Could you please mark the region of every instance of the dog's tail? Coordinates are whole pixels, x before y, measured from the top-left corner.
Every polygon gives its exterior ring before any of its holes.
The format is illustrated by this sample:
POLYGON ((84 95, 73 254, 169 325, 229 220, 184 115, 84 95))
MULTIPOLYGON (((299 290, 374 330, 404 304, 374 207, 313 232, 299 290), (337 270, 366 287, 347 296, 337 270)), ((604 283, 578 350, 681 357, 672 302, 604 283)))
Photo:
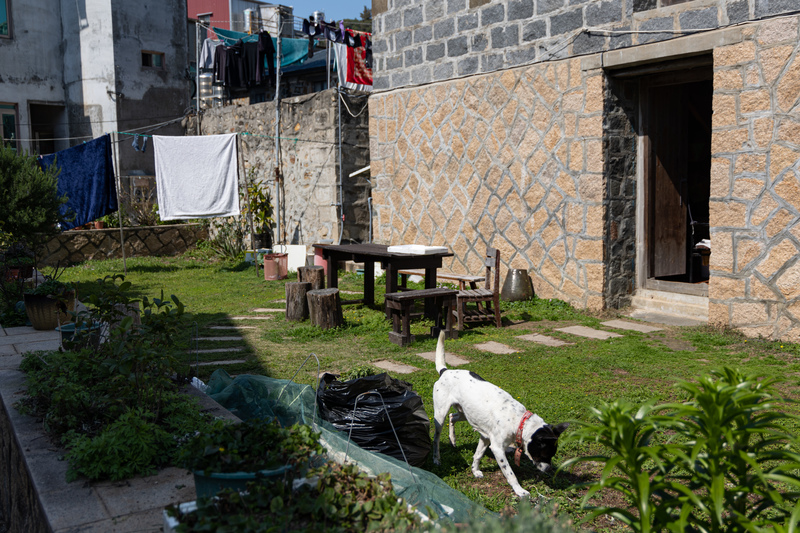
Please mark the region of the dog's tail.
POLYGON ((445 332, 443 328, 439 333, 435 357, 435 361, 436 369, 440 376, 447 368, 445 360, 445 351, 444 344, 445 332))

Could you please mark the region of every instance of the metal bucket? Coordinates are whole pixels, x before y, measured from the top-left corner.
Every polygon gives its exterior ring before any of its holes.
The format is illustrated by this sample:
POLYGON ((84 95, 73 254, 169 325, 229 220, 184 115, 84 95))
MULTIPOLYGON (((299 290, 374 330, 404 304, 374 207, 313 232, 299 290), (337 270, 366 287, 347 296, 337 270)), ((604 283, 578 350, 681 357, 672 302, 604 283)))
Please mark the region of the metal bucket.
POLYGON ((525 269, 509 269, 505 281, 501 290, 501 298, 506 301, 518 301, 531 299, 534 295, 533 285, 530 277, 525 269))

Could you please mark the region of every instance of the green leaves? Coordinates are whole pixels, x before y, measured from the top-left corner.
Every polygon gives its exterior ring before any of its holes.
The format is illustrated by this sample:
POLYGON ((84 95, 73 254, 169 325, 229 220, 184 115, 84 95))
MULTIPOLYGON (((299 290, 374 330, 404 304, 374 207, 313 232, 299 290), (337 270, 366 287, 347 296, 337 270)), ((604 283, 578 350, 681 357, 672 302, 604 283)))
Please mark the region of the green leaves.
POLYGON ((591 410, 595 422, 577 422, 579 429, 570 435, 570 440, 597 442, 609 451, 608 455, 573 458, 562 465, 562 469, 581 462, 600 461, 604 467, 599 481, 588 484, 584 505, 601 490, 610 489, 623 495, 637 509, 637 515, 617 506, 593 508, 588 520, 603 514, 612 516, 639 532, 666 529, 670 531, 753 531, 765 527, 793 529, 800 514, 797 503, 800 492, 800 456, 796 451, 799 439, 780 424, 796 417, 773 410, 782 402, 773 390, 774 380, 745 375, 735 369, 725 368, 695 382, 681 381, 677 386, 689 395, 685 402, 653 406, 650 402, 638 408, 626 402, 612 402, 591 410))

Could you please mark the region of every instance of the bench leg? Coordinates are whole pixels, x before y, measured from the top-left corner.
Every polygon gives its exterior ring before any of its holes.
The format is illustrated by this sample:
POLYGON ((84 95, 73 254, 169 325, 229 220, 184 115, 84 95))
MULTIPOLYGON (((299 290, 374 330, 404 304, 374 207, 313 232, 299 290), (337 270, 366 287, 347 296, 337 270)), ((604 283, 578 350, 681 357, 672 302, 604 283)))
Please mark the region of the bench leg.
POLYGON ((411 308, 413 305, 413 301, 401 302, 400 309, 395 308, 387 309, 387 311, 391 311, 393 326, 393 331, 389 333, 390 341, 400 346, 405 346, 415 341, 415 336, 410 334, 410 322, 411 308))
POLYGON ((431 336, 438 339, 439 332, 443 329, 445 332, 445 338, 452 339, 458 338, 458 331, 453 328, 453 313, 455 309, 455 298, 448 297, 436 298, 435 303, 437 311, 437 315, 435 325, 431 329, 431 336))

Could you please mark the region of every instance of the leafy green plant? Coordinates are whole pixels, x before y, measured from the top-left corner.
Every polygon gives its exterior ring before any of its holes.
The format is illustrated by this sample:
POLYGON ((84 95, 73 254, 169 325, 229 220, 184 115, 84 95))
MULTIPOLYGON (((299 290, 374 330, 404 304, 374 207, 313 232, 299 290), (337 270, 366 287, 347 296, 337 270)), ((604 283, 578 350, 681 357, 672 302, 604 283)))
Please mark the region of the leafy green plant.
POLYGON ((622 494, 637 512, 621 507, 603 506, 592 509, 588 518, 609 514, 639 533, 667 529, 671 531, 753 531, 769 527, 778 531, 793 530, 800 517, 800 456, 797 452, 798 438, 780 424, 796 417, 775 410, 781 400, 774 391, 775 379, 760 379, 725 367, 693 382, 683 381, 677 385, 690 396, 688 401, 657 406, 647 403, 639 407, 623 402, 615 402, 592 409, 595 422, 576 422, 581 427, 570 436, 571 441, 594 441, 609 450, 610 454, 576 457, 567 461, 562 468, 583 462, 597 461, 604 464, 600 480, 591 484, 583 502, 588 501, 601 490, 608 489, 622 494), (667 431, 675 437, 667 439, 667 431))
POLYGON ((270 191, 265 181, 259 181, 256 177, 256 167, 251 167, 249 171, 246 188, 247 194, 244 204, 243 213, 252 219, 253 233, 264 235, 267 242, 261 244, 266 247, 271 249, 272 241, 273 208, 270 191))
POLYGON ((285 429, 276 422, 260 419, 251 419, 238 424, 219 420, 206 430, 194 436, 180 451, 178 462, 191 471, 202 471, 207 475, 213 472, 227 473, 234 472, 251 472, 274 469, 286 465, 301 467, 308 462, 313 455, 325 453, 319 443, 318 436, 308 425, 296 425, 285 429))
POLYGON ((243 219, 235 217, 231 217, 226 219, 222 219, 220 223, 216 225, 217 230, 215 236, 209 241, 212 249, 216 255, 228 259, 234 259, 242 255, 245 250, 244 237, 246 228, 243 219))
POLYGON ((387 473, 371 478, 352 465, 329 464, 310 471, 306 482, 293 488, 281 481, 269 481, 248 484, 248 490, 242 493, 227 489, 221 492, 213 499, 201 499, 195 511, 184 513, 174 506, 167 508, 168 513, 179 520, 178 532, 207 531, 243 531, 262 532, 285 531, 405 531, 416 529, 420 524, 420 519, 394 492, 387 473))
POLYGON ((25 293, 31 295, 50 296, 56 298, 63 297, 74 289, 72 285, 55 279, 48 279, 31 288, 26 289, 25 293))
POLYGON ((345 381, 371 376, 376 374, 376 369, 371 365, 360 365, 352 368, 341 376, 341 381, 345 381))

